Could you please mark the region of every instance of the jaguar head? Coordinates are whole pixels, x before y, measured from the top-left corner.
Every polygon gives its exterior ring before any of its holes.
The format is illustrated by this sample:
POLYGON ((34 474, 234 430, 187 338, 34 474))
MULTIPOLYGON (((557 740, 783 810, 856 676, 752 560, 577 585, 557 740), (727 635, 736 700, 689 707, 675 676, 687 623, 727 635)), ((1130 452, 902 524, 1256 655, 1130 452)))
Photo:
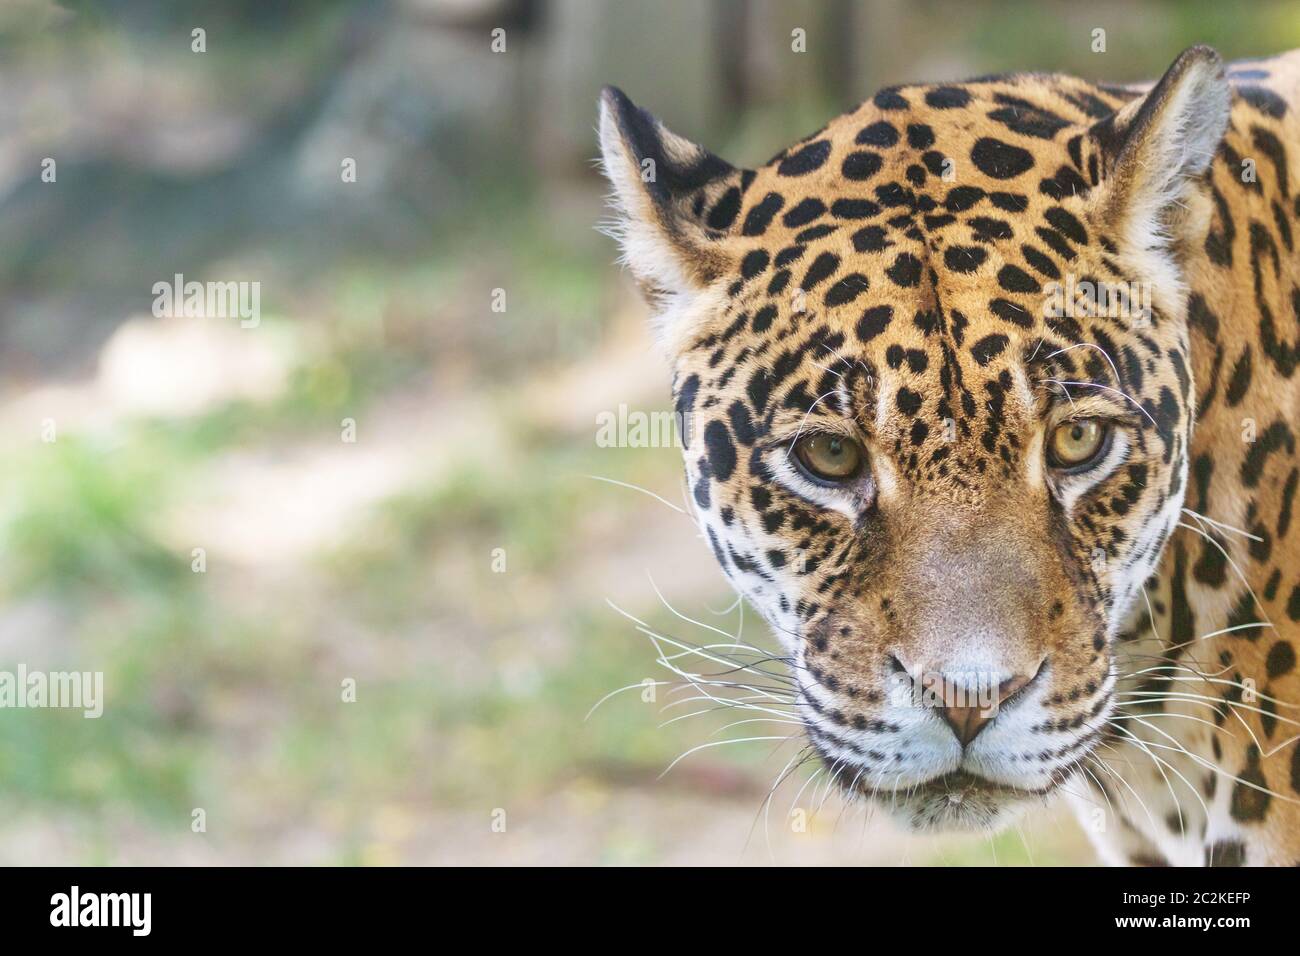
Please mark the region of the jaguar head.
POLYGON ((1011 76, 959 84, 889 88, 757 169, 739 169, 671 131, 613 87, 601 94, 599 133, 625 260, 653 308, 656 336, 673 367, 675 401, 683 420, 686 475, 699 525, 730 581, 767 620, 783 646, 805 732, 845 790, 883 804, 912 829, 996 826, 1086 768, 1114 707, 1116 635, 1142 595, 1182 508, 1193 413, 1186 250, 1207 240, 1213 210, 1204 179, 1228 120, 1229 94, 1218 54, 1202 46, 1185 52, 1149 91, 1096 86, 1069 77, 1011 76))

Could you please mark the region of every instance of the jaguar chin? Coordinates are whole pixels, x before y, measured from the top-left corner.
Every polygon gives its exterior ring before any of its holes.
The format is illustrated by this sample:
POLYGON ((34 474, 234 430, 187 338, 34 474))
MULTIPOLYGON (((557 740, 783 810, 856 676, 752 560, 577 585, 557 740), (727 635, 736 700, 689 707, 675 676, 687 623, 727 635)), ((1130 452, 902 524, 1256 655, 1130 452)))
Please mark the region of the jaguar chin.
POLYGON ((887 88, 755 169, 739 168, 672 132, 613 87, 602 93, 599 132, 623 255, 655 313, 655 334, 671 365, 692 514, 727 578, 779 637, 798 718, 836 785, 883 807, 913 830, 991 828, 1060 791, 1070 797, 1107 862, 1300 862, 1300 743, 1291 739, 1300 688, 1300 520, 1292 520, 1300 481, 1300 199, 1300 52, 1226 67, 1213 49, 1189 48, 1155 84, 1115 85, 1048 73, 887 88))
POLYGON ((1031 807, 1043 804, 1043 794, 1000 785, 965 771, 958 771, 937 777, 903 792, 868 791, 865 795, 878 805, 884 807, 901 826, 916 832, 935 831, 965 831, 998 829, 1010 823, 1031 807))

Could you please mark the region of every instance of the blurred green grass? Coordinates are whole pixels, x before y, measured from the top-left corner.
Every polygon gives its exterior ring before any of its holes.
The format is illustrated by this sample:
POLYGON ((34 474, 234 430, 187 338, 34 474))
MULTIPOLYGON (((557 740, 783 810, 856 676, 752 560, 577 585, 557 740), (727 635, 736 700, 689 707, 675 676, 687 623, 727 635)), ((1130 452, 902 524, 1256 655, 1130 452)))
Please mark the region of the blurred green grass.
MULTIPOLYGON (((340 318, 314 339, 273 401, 230 401, 191 418, 139 418, 117 423, 107 436, 68 435, 0 459, 13 491, 8 518, 0 528, 4 601, 56 604, 67 648, 45 663, 53 670, 61 657, 104 672, 108 707, 96 721, 68 712, 11 712, 0 724, 0 778, 11 799, 50 810, 119 807, 179 834, 200 805, 217 819, 235 812, 243 790, 266 788, 268 817, 327 795, 346 821, 362 820, 383 800, 414 800, 449 807, 538 798, 578 776, 616 767, 646 781, 715 726, 680 724, 664 730, 636 694, 611 701, 588 723, 587 710, 612 689, 654 675, 649 644, 592 594, 563 604, 585 562, 601 559, 581 532, 596 489, 590 473, 619 480, 676 483, 675 450, 597 449, 592 437, 532 424, 519 396, 492 376, 503 365, 521 369, 526 351, 560 363, 565 341, 555 337, 473 371, 512 458, 495 466, 449 453, 447 467, 374 505, 355 537, 299 566, 292 592, 220 571, 192 573, 190 552, 169 538, 160 516, 185 504, 192 484, 226 455, 337 435, 338 421, 419 384, 433 344, 396 339, 374 300, 396 300, 462 271, 443 263, 402 274, 349 272, 338 281, 340 318), (341 645, 354 634, 366 642, 372 673, 360 679, 356 707, 340 703, 341 645), (464 562, 466 555, 480 555, 470 591, 446 584, 431 569, 464 562), (493 575, 488 555, 507 540, 511 573, 493 575), (532 654, 530 630, 556 632, 545 655, 532 654), (467 674, 446 661, 476 657, 467 674), (419 660, 419 666, 385 665, 386 658, 419 660)), ((535 238, 525 236, 511 288, 547 300, 556 312, 588 317, 603 292, 591 263, 558 268, 535 238)), ((611 497, 618 521, 647 512, 643 498, 621 490, 611 497)), ((340 835, 338 863, 360 851, 340 835)), ((672 619, 661 607, 647 618, 667 628, 672 619)), ((241 821, 253 831, 267 820, 241 821)))

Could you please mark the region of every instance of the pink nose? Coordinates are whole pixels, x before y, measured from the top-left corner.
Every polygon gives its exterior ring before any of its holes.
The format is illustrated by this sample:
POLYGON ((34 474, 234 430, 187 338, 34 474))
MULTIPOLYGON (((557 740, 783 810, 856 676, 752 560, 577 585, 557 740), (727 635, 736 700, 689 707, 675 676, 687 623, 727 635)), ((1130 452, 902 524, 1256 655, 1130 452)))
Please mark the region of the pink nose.
POLYGON ((1000 705, 1029 682, 1029 677, 1018 675, 1001 682, 990 700, 971 702, 970 698, 979 696, 964 686, 951 682, 940 675, 933 680, 939 684, 939 698, 943 703, 939 711, 963 746, 968 745, 986 725, 996 717, 1000 705))

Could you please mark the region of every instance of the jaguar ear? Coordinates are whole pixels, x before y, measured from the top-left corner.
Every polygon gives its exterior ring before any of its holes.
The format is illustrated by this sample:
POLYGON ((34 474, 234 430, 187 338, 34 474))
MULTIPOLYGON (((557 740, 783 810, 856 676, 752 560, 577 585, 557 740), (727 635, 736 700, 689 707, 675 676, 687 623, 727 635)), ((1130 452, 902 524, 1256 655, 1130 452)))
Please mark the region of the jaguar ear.
POLYGON ((1118 243, 1139 274, 1150 278, 1157 292, 1169 294, 1179 301, 1184 284, 1180 266, 1182 251, 1203 238, 1212 211, 1201 183, 1215 156, 1229 122, 1230 92, 1220 55, 1208 46, 1194 46, 1183 52, 1151 90, 1093 128, 1092 134, 1108 164, 1102 218, 1116 233, 1118 243))
POLYGON ((739 216, 743 189, 753 174, 737 169, 701 147, 677 135, 614 87, 605 87, 600 98, 599 131, 603 169, 612 186, 611 202, 616 216, 605 229, 620 242, 623 262, 630 267, 648 301, 657 309, 660 339, 675 340, 684 326, 700 320, 696 301, 734 265, 723 241, 739 216))

